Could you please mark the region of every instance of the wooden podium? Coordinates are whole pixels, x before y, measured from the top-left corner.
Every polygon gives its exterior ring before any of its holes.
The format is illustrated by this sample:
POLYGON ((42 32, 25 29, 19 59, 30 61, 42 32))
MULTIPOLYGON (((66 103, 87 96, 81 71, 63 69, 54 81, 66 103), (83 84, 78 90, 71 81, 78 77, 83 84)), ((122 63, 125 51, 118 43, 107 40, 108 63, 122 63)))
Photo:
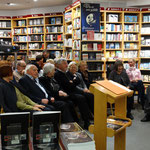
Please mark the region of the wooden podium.
POLYGON ((106 144, 107 146, 107 136, 110 137, 115 137, 114 150, 125 150, 126 148, 126 127, 131 125, 131 123, 132 123, 130 119, 126 118, 127 106, 127 96, 131 96, 133 93, 133 91, 125 91, 121 93, 120 92, 122 89, 119 87, 110 83, 110 81, 106 80, 102 81, 98 81, 98 82, 93 84, 90 86, 90 90, 94 95, 94 125, 90 125, 89 130, 92 133, 94 133, 94 138, 96 145, 96 150, 105 150, 107 149, 106 144), (112 128, 108 128, 107 125, 107 103, 113 104, 114 102, 115 106, 115 115, 112 117, 110 118, 118 118, 123 119, 128 121, 128 123, 124 125, 119 129, 117 130, 113 130, 112 128), (116 87, 119 93, 119 94, 114 93, 116 87), (101 84, 102 82, 102 86, 101 84))

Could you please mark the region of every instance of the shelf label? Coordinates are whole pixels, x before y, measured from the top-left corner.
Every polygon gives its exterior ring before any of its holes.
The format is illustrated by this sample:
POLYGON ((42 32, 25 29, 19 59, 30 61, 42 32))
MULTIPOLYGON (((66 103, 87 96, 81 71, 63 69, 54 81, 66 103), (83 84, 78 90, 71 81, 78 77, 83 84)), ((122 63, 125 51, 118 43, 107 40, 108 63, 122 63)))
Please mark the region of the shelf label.
POLYGON ((150 11, 150 8, 142 8, 141 12, 142 11, 150 11))
POLYGON ((0 16, 1 19, 11 19, 11 17, 9 16, 0 16))
POLYGON ((104 10, 104 7, 100 7, 100 10, 104 10))
POLYGON ((106 10, 117 11, 122 11, 124 9, 121 8, 113 7, 110 7, 106 8, 106 10))
POLYGON ((18 18, 27 18, 28 16, 29 15, 26 15, 22 16, 14 16, 12 17, 13 19, 18 18))
POLYGON ((61 12, 57 12, 55 13, 45 13, 45 16, 58 15, 63 15, 63 13, 61 12))
POLYGON ((82 18, 81 16, 82 33, 84 33, 91 30, 95 32, 99 32, 100 28, 99 21, 100 23, 100 4, 92 3, 81 3, 81 14, 82 18))
POLYGON ((140 11, 140 8, 125 8, 124 11, 140 11))
POLYGON ((43 14, 33 14, 30 16, 34 17, 43 16, 43 14))
POLYGON ((80 4, 80 0, 75 1, 72 5, 72 7, 76 6, 76 5, 80 4))
POLYGON ((70 5, 66 7, 65 10, 66 11, 72 8, 72 5, 70 5))

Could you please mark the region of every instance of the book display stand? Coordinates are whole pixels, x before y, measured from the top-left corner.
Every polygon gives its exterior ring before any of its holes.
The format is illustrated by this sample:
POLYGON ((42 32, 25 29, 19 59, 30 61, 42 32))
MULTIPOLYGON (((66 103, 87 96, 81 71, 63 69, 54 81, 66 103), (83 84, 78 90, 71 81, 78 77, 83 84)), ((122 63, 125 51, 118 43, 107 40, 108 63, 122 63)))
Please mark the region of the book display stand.
POLYGON ((107 141, 107 137, 115 137, 114 140, 114 150, 125 150, 126 148, 126 127, 130 126, 132 122, 131 121, 130 119, 126 118, 126 110, 127 100, 127 96, 131 96, 133 93, 132 91, 111 81, 105 80, 103 81, 98 81, 90 86, 90 90, 94 95, 94 125, 89 126, 89 131, 94 134, 94 138, 96 145, 96 150, 106 150, 107 141), (114 104, 115 104, 115 116, 109 116, 107 119, 107 103, 114 104))

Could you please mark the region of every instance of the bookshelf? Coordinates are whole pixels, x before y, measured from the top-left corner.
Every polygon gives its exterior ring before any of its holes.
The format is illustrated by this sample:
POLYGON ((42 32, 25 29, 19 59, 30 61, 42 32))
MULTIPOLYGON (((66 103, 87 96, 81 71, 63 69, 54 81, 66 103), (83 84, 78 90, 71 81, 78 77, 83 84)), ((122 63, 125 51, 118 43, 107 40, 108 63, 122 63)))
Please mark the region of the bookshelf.
POLYGON ((12 38, 11 23, 11 17, 7 16, 2 17, 1 15, 0 20, 0 42, 2 43, 11 45, 12 43, 12 38))

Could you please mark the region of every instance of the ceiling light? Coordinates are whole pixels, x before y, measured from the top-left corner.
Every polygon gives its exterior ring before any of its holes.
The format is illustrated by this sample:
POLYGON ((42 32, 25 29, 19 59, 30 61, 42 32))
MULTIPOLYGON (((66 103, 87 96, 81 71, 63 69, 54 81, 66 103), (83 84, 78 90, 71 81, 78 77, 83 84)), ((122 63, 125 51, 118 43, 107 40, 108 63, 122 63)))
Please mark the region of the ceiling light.
POLYGON ((32 1, 37 2, 39 0, 34 0, 32 1))
POLYGON ((15 6, 17 4, 13 3, 7 3, 7 6, 15 6))

